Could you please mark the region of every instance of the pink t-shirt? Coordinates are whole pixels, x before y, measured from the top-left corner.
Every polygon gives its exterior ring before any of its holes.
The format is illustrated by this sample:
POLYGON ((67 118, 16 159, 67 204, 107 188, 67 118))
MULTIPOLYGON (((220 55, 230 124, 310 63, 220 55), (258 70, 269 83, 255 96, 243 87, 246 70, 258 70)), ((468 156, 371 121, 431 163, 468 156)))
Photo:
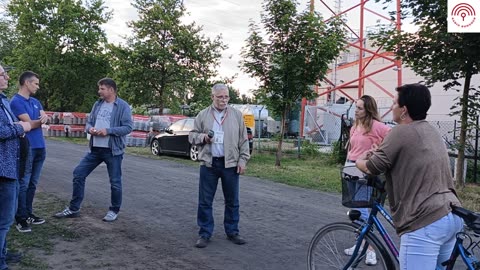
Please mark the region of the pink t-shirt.
POLYGON ((372 128, 369 133, 365 134, 365 130, 352 127, 350 134, 350 148, 346 159, 355 161, 359 157, 365 152, 371 149, 372 145, 375 144, 380 145, 380 144, 391 129, 390 127, 378 121, 373 120, 372 128))

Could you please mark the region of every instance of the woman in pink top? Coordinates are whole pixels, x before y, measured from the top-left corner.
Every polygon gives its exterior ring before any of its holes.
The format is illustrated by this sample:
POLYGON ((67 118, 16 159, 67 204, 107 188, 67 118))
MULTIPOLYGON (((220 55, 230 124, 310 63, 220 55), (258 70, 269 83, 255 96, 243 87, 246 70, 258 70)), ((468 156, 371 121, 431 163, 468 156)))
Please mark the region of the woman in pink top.
MULTIPOLYGON (((365 95, 356 101, 355 118, 355 122, 350 132, 349 148, 346 161, 345 166, 355 166, 355 162, 362 154, 375 148, 381 143, 391 128, 381 122, 375 100, 371 96, 365 95)), ((374 265, 377 263, 375 251, 369 247, 366 254, 365 263, 368 265, 374 265)), ((361 218, 366 221, 368 219, 369 213, 368 208, 360 208, 358 209, 361 213, 361 218)), ((355 247, 354 245, 353 247, 344 250, 345 255, 352 255, 355 247)), ((369 190, 364 190, 366 194, 369 190)))

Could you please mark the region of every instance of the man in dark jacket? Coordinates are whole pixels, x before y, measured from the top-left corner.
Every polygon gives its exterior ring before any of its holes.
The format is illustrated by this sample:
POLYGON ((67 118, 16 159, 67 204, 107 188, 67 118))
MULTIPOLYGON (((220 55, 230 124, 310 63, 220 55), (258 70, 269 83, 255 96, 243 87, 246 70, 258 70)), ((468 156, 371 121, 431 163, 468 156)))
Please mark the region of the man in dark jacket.
POLYGON ((13 222, 15 213, 17 198, 17 188, 19 176, 19 149, 20 145, 19 138, 31 129, 30 123, 17 120, 10 108, 8 100, 3 91, 8 88, 8 84, 9 76, 2 66, 0 66, 0 207, 0 270, 8 269, 6 262, 6 239, 9 229, 13 222))

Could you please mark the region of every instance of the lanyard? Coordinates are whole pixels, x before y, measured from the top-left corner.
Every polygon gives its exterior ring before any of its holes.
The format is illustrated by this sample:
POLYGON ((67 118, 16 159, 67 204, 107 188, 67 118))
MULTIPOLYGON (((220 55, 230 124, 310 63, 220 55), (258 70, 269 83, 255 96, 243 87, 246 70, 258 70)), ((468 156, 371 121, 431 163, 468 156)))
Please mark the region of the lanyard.
MULTIPOLYGON (((223 117, 221 117, 221 122, 219 122, 215 116, 215 114, 212 110, 212 115, 214 119, 219 125, 220 126, 222 126, 228 114, 228 111, 226 107, 225 112, 225 113, 223 117)), ((216 111, 216 110, 214 107, 213 109, 216 111)))

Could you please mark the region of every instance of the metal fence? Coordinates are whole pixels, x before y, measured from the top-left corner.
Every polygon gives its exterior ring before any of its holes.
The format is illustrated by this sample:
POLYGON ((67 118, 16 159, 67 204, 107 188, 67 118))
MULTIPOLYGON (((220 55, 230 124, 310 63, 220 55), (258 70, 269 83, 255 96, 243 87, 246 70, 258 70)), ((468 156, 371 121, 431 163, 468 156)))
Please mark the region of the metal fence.
MULTIPOLYGON (((311 149, 313 143, 320 152, 330 153, 333 143, 339 141, 345 131, 342 131, 342 123, 349 125, 354 117, 354 108, 348 104, 334 104, 329 106, 306 106, 304 118, 303 133, 302 139, 298 136, 294 137, 284 136, 284 140, 282 146, 282 152, 288 154, 302 155, 305 151, 304 146, 306 145, 311 149)), ((479 129, 468 131, 465 152, 466 157, 465 168, 465 173, 467 182, 480 183, 479 148, 479 129)), ((447 121, 429 121, 431 125, 437 128, 449 149, 449 153, 452 158, 452 168, 455 168, 456 146, 458 146, 460 125, 459 121, 453 120, 447 121)), ((258 152, 268 152, 273 153, 277 151, 279 134, 273 137, 267 138, 254 138, 254 149, 258 152)), ((379 108, 381 115, 385 115, 384 119, 387 124, 393 125, 388 114, 390 107, 383 107, 379 108)))

